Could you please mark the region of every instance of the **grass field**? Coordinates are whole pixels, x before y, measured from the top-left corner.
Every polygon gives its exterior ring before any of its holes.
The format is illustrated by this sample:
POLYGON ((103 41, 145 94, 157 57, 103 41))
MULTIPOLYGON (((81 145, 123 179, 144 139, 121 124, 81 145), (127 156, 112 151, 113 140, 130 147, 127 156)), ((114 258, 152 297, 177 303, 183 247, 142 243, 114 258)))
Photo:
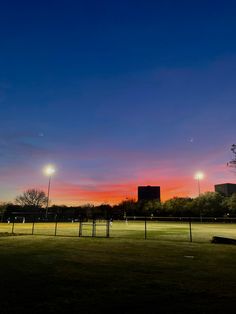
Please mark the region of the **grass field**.
POLYGON ((195 243, 171 241, 160 241, 117 238, 88 238, 33 236, 14 236, 0 237, 0 257, 1 313, 138 313, 225 313, 234 311, 235 305, 236 281, 236 247, 229 245, 219 245, 207 243, 195 243))
MULTIPOLYGON (((57 236, 73 236, 77 237, 79 234, 79 223, 63 222, 58 222, 55 230, 55 223, 40 223, 36 222, 33 227, 33 223, 15 223, 13 228, 13 224, 0 223, 0 232, 12 233, 12 229, 16 234, 27 234, 42 235, 55 235, 55 231, 57 236)), ((147 225, 146 235, 147 239, 174 241, 181 241, 185 242, 190 240, 190 231, 188 222, 174 222, 148 221, 146 227, 147 225)), ((193 222, 191 228, 193 242, 210 242, 213 236, 221 236, 235 238, 236 240, 236 224, 228 223, 197 223, 193 222)), ((145 235, 145 226, 144 221, 128 221, 128 223, 121 221, 114 221, 110 227, 110 237, 115 238, 121 238, 144 239, 145 235)), ((106 235, 106 225, 105 221, 99 221, 96 226, 96 236, 105 237, 106 235)), ((92 222, 82 224, 82 236, 92 236, 92 222)))

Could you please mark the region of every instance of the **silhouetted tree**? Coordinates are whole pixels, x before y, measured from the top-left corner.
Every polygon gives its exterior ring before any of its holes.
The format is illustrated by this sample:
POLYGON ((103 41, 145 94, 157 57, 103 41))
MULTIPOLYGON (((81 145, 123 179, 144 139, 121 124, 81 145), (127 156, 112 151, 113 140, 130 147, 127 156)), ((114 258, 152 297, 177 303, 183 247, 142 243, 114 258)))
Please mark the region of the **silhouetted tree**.
POLYGON ((236 193, 232 194, 231 196, 224 199, 223 202, 224 207, 228 208, 227 209, 228 214, 232 215, 236 215, 236 193))
POLYGON ((138 205, 136 201, 132 199, 127 199, 125 200, 120 203, 119 204, 120 208, 122 208, 124 213, 124 217, 131 215, 136 215, 138 212, 138 205))
POLYGON ((124 213, 124 209, 118 205, 113 205, 111 210, 112 214, 112 217, 115 219, 124 219, 125 217, 124 213))
POLYGON ((4 214, 6 211, 7 207, 7 203, 3 203, 5 202, 1 203, 0 204, 0 215, 1 219, 0 217, 1 221, 3 221, 4 214))
POLYGON ((193 213, 192 212, 191 207, 192 199, 188 197, 174 197, 174 198, 167 200, 163 205, 163 212, 167 214, 169 216, 177 216, 175 217, 182 216, 192 216, 193 213))
POLYGON ((156 216, 160 214, 162 209, 162 204, 157 200, 150 200, 148 201, 143 201, 139 202, 139 206, 140 210, 145 216, 149 216, 152 215, 156 216))
POLYGON ((207 192, 202 194, 198 197, 193 200, 193 204, 192 205, 194 209, 198 212, 198 215, 203 216, 223 216, 225 213, 225 207, 223 203, 224 197, 220 194, 216 192, 207 192))
POLYGON ((44 191, 35 189, 29 189, 25 191, 20 195, 15 198, 15 203, 23 207, 27 207, 40 208, 47 204, 47 198, 44 191))
POLYGON ((98 206, 95 206, 93 214, 94 216, 94 218, 105 218, 107 219, 111 217, 112 215, 113 217, 112 210, 112 206, 108 204, 102 204, 98 206))
POLYGON ((87 203, 89 204, 85 204, 81 206, 82 214, 82 216, 90 219, 93 218, 94 212, 94 205, 92 204, 87 203))
POLYGON ((236 144, 234 144, 231 146, 231 150, 233 154, 233 158, 227 163, 227 167, 228 166, 232 168, 234 168, 235 172, 236 170, 236 144))

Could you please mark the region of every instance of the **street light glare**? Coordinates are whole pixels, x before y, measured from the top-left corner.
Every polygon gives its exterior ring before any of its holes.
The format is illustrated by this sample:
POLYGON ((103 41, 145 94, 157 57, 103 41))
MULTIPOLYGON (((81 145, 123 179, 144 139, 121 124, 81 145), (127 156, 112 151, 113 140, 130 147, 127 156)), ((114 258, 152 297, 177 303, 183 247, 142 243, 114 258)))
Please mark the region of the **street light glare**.
POLYGON ((51 165, 49 165, 44 168, 44 173, 48 176, 50 176, 54 174, 55 172, 55 168, 51 165))
POLYGON ((52 176, 55 172, 55 167, 52 165, 48 165, 44 167, 44 171, 45 175, 47 175, 49 177, 48 186, 47 200, 46 211, 46 220, 48 217, 49 198, 50 192, 51 182, 51 178, 52 176))
POLYGON ((198 171, 195 175, 195 179, 197 180, 200 180, 204 178, 204 174, 203 173, 199 171, 199 173, 198 171))

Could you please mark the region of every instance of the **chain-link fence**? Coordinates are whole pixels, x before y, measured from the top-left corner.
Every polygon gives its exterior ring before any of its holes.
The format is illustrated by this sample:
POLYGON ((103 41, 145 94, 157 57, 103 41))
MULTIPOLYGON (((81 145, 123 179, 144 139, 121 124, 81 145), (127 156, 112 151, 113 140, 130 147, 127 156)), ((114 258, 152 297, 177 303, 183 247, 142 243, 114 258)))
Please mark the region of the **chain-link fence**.
POLYGON ((17 217, 11 221, 0 223, 0 233, 3 235, 37 235, 60 236, 83 237, 106 237, 119 238, 142 239, 169 241, 174 241, 207 242, 211 241, 213 237, 222 237, 236 239, 236 218, 215 218, 209 217, 205 218, 201 217, 190 218, 184 217, 137 217, 127 217, 123 220, 99 219, 87 220, 77 219, 73 219, 65 221, 58 219, 54 221, 44 221, 34 220, 28 221, 23 218, 21 220, 17 217))

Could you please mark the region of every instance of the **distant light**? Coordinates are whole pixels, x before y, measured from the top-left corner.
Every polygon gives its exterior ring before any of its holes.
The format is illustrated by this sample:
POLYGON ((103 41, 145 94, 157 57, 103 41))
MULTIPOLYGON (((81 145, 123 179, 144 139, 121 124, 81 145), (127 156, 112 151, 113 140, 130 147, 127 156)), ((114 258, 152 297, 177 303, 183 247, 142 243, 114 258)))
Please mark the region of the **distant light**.
POLYGON ((49 165, 45 167, 44 170, 45 175, 50 176, 54 174, 55 172, 55 168, 51 165, 49 165))
POLYGON ((194 178, 197 180, 202 180, 204 178, 204 174, 203 173, 199 171, 199 172, 196 173, 194 178))

